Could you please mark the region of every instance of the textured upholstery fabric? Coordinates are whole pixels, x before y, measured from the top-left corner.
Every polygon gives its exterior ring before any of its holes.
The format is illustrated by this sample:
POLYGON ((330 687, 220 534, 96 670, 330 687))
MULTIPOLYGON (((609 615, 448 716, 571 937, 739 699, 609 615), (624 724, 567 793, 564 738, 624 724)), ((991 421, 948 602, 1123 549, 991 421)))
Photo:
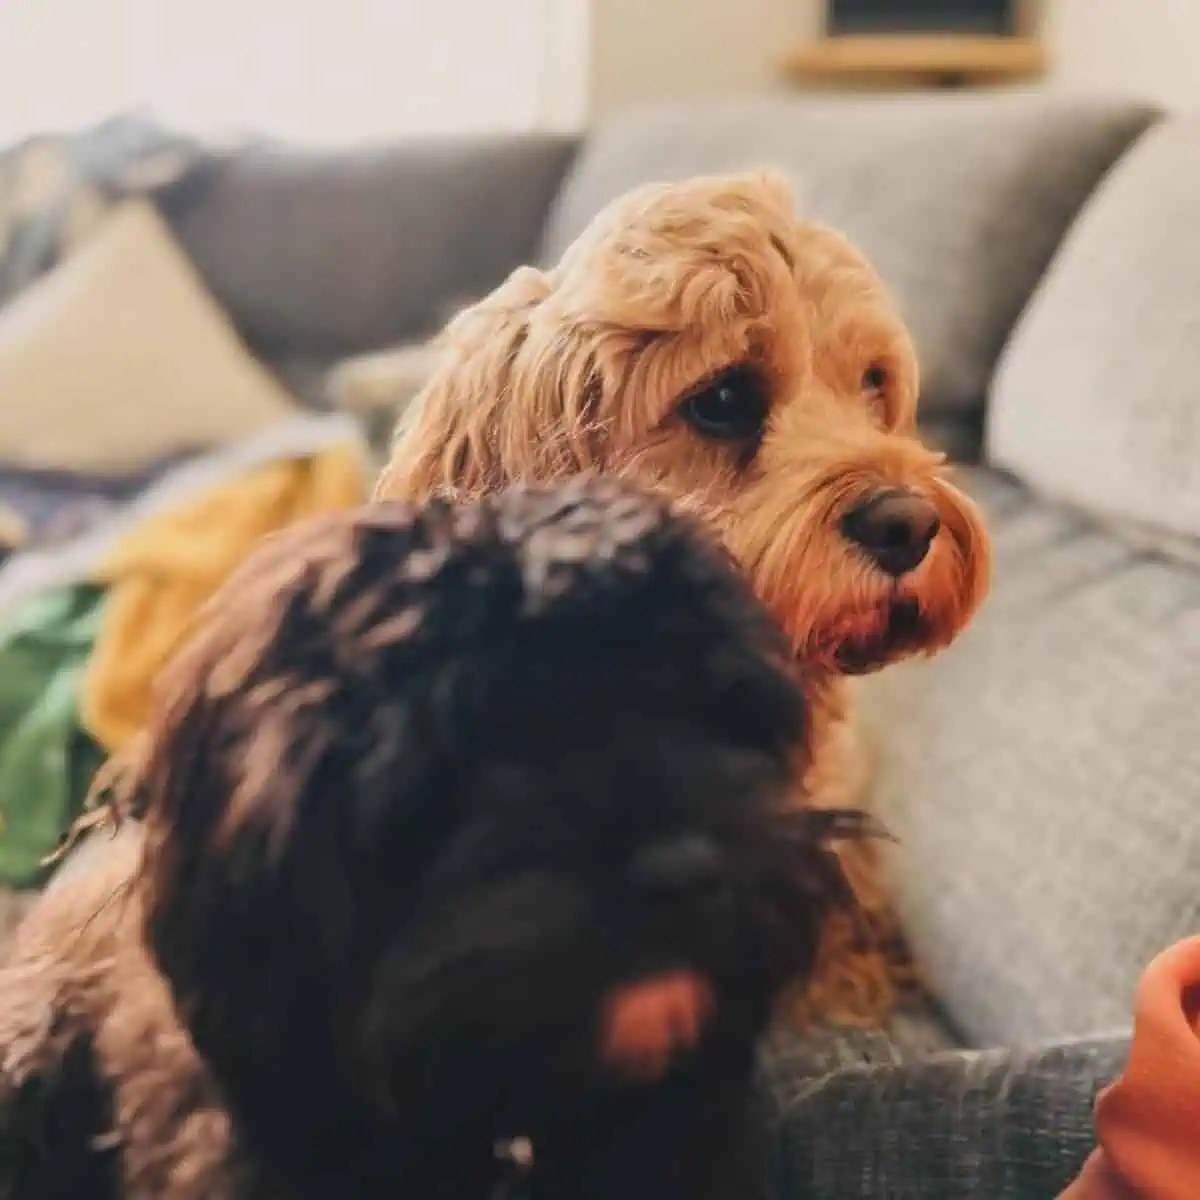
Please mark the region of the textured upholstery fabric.
POLYGON ((1200 736, 1200 570, 1156 557, 1044 503, 997 475, 978 469, 966 477, 989 514, 997 554, 994 593, 965 637, 936 660, 885 671, 862 687, 864 731, 875 760, 875 794, 882 816, 900 839, 892 868, 901 910, 931 991, 967 1044, 977 1045, 1026 1043, 1127 1025, 1137 976, 1160 949, 1200 928, 1200 736))
POLYGON ((572 139, 545 136, 421 140, 378 149, 313 154, 263 144, 239 150, 201 187, 193 188, 166 209, 180 240, 192 256, 212 291, 229 309, 255 347, 268 353, 348 354, 384 346, 438 327, 456 306, 497 284, 510 269, 531 258, 551 198, 576 146, 572 139))
POLYGON ((802 1044, 775 1040, 764 1055, 762 1074, 773 1136, 771 1160, 771 1200, 1052 1200, 1079 1171, 1093 1145, 1091 1110, 1097 1091, 1120 1071, 1128 1049, 1125 1037, 1037 1050, 950 1054, 907 1065, 861 1065, 814 1078, 802 1044))
POLYGON ((1009 343, 996 379, 989 413, 988 454, 1042 493, 1071 502, 1097 516, 1135 521, 1161 534, 1200 538, 1200 256, 1197 217, 1200 212, 1200 118, 1181 118, 1161 124, 1146 134, 1097 190, 1068 237, 1009 343))
POLYGON ((925 370, 925 410, 980 407, 997 354, 1067 226, 1098 179, 1154 116, 1150 110, 1127 103, 1008 94, 781 100, 700 107, 695 104, 633 112, 600 128, 589 137, 559 196, 543 244, 543 258, 553 260, 601 206, 633 185, 652 180, 770 165, 784 168, 795 181, 800 211, 843 229, 866 250, 900 300, 918 341, 925 370))

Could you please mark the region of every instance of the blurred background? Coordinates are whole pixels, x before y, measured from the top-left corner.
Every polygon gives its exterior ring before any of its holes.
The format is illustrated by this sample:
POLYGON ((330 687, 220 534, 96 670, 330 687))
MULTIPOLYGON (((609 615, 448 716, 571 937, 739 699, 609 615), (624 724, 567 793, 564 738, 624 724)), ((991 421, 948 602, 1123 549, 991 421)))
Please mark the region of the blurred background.
MULTIPOLYGON (((165 119, 204 129, 248 128, 321 143, 429 132, 577 128, 626 104, 659 99, 714 98, 794 89, 800 81, 785 71, 786 59, 826 28, 832 14, 822 0, 342 0, 338 3, 273 0, 180 0, 168 6, 152 0, 9 0, 0 9, 0 135, 10 139, 35 130, 78 125, 125 106, 151 104, 165 119)), ((838 14, 845 29, 931 24, 922 8, 936 12, 933 25, 970 27, 992 25, 994 10, 1011 10, 1018 29, 1041 36, 1050 52, 1047 87, 1128 89, 1170 105, 1187 105, 1200 90, 1200 8, 1188 0, 1025 0, 1012 5, 969 3, 924 5, 876 0, 838 14)))
POLYGON ((1136 975, 1159 948, 1200 926, 1200 309, 1200 0, 169 0, 4 0, 0 5, 0 937, 47 879, 45 858, 83 807, 95 764, 127 746, 144 721, 154 676, 185 635, 191 615, 263 536, 307 516, 365 500, 394 425, 438 361, 437 329, 522 263, 550 265, 607 201, 645 181, 774 165, 793 182, 798 214, 842 228, 871 258, 910 323, 922 360, 922 434, 951 454, 987 516, 997 550, 993 596, 966 636, 935 660, 887 670, 861 688, 870 800, 901 839, 891 880, 932 1001, 917 1036, 921 1046, 1028 1041, 1125 1025, 1136 975))

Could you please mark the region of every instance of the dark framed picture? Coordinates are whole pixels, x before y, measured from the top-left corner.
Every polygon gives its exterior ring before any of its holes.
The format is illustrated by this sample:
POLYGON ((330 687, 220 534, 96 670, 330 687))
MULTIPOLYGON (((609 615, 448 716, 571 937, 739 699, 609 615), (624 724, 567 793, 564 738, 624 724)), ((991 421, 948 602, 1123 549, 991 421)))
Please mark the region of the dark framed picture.
POLYGON ((828 0, 827 31, 832 34, 944 33, 1006 35, 1016 33, 1016 0, 828 0))

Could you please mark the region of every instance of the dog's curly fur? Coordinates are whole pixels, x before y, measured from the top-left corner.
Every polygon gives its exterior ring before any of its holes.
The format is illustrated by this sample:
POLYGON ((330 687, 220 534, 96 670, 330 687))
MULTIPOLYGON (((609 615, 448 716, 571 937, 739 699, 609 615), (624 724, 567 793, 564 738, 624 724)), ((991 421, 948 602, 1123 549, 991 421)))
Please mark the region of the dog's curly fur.
POLYGON ((825 910, 853 901, 830 840, 870 832, 855 815, 798 811, 787 802, 804 765, 806 707, 784 638, 723 552, 662 503, 614 480, 580 480, 552 489, 516 490, 474 505, 380 505, 323 519, 264 545, 205 611, 192 640, 163 676, 150 723, 117 787, 116 811, 134 816, 92 866, 54 884, 19 932, 0 982, 0 1198, 164 1200, 327 1200, 374 1196, 486 1200, 496 1182, 495 1141, 527 1136, 536 1150, 529 1200, 691 1200, 753 1196, 742 1132, 754 1044, 785 981, 812 968, 825 910))
MULTIPOLYGON (((946 646, 964 627, 986 593, 990 546, 976 507, 948 481, 942 458, 915 439, 918 367, 909 336, 878 279, 860 253, 833 230, 797 221, 787 182, 770 171, 644 187, 616 201, 594 221, 553 270, 519 269, 498 290, 457 317, 444 333, 442 363, 406 417, 377 490, 378 497, 475 496, 523 479, 554 479, 587 469, 618 473, 665 491, 713 525, 789 633, 813 708, 811 768, 804 793, 813 805, 841 806, 856 797, 847 677, 946 646), (847 511, 885 489, 906 489, 934 505, 941 527, 923 563, 900 578, 878 569, 841 531, 847 511)), ((845 859, 874 932, 867 942, 838 920, 827 931, 820 982, 804 999, 804 1009, 842 1017, 880 1019, 911 972, 872 846, 853 846, 845 859)))

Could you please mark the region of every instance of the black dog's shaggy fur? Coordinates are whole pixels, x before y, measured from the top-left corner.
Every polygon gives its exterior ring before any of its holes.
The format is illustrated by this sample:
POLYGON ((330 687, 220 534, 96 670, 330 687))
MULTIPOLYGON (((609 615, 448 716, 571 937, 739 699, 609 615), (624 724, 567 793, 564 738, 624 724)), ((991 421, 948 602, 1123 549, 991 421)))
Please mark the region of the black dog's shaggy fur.
POLYGON ((509 1187, 497 1146, 519 1137, 534 1155, 517 1186, 536 1200, 739 1200, 752 1194, 742 1138, 754 1044, 782 987, 812 966, 822 912, 848 899, 828 838, 860 832, 853 817, 784 809, 798 770, 806 716, 782 641, 731 564, 660 504, 613 482, 577 481, 554 490, 515 491, 472 507, 380 505, 323 520, 264 546, 208 609, 190 645, 166 674, 148 733, 123 783, 118 809, 133 815, 111 847, 115 864, 54 888, 26 922, 0 991, 0 1198, 60 1197, 489 1199, 509 1187), (711 991, 701 1027, 650 1077, 631 1075, 604 1052, 605 1005, 626 986, 682 971, 711 991))

